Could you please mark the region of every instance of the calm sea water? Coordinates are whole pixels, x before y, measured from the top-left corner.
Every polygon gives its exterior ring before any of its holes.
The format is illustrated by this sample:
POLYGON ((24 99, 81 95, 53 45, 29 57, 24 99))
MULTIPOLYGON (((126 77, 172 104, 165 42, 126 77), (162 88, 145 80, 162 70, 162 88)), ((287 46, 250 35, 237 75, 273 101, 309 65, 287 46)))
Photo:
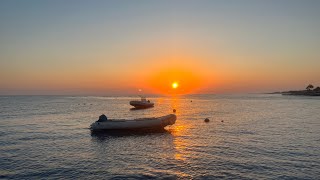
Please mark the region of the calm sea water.
POLYGON ((233 95, 227 96, 205 95, 181 97, 155 97, 150 99, 155 102, 155 107, 143 110, 130 110, 129 101, 135 97, 77 97, 55 96, 22 96, 0 97, 0 179, 98 179, 142 179, 146 178, 193 179, 215 179, 219 178, 236 179, 320 179, 320 97, 301 97, 274 95, 233 95), (162 116, 171 113, 173 108, 177 110, 177 120, 175 125, 166 128, 166 132, 150 133, 92 134, 88 128, 103 112, 110 118, 129 118, 162 116), (204 118, 210 118, 209 124, 204 122, 204 118))

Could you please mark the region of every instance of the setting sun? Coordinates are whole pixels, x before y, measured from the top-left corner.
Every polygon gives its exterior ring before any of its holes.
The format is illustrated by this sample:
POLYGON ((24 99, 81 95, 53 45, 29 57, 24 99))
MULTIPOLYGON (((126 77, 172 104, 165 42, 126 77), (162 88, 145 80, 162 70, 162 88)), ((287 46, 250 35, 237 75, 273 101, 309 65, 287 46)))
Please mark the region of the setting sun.
POLYGON ((176 82, 175 82, 173 83, 172 84, 172 88, 175 89, 180 85, 176 82))
MULTIPOLYGON (((151 91, 155 93, 166 95, 181 94, 185 94, 196 93, 198 88, 202 88, 202 72, 206 71, 204 70, 195 66, 194 65, 193 69, 184 64, 183 66, 178 67, 178 65, 173 65, 176 67, 169 67, 165 66, 155 67, 156 70, 149 73, 149 77, 146 82, 146 86, 149 86, 151 91)), ((148 87, 144 87, 145 89, 148 87)))

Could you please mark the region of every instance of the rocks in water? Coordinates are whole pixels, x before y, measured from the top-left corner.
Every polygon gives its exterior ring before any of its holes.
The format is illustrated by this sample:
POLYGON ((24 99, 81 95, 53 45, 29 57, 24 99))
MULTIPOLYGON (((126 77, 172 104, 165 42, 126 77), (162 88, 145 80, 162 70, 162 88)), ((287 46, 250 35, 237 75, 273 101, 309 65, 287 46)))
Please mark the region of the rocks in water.
POLYGON ((205 118, 204 122, 209 122, 210 121, 209 118, 205 118))
POLYGON ((174 114, 176 111, 176 109, 173 109, 174 114))

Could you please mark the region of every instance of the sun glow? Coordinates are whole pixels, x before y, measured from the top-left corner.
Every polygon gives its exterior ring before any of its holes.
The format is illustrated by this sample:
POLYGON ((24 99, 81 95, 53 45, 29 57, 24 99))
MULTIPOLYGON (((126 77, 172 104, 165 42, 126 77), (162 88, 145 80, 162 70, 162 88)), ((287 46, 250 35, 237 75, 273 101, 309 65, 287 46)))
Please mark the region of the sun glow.
POLYGON ((161 94, 183 94, 194 93, 197 88, 201 86, 201 81, 200 77, 196 75, 198 74, 191 71, 183 69, 171 68, 173 69, 158 70, 160 71, 155 72, 153 76, 150 76, 150 79, 148 80, 148 84, 153 92, 161 94))
POLYGON ((180 85, 176 82, 173 82, 172 84, 172 88, 175 89, 180 85))
MULTIPOLYGON (((175 95, 179 95, 195 93, 200 89, 203 88, 203 83, 205 69, 201 68, 194 64, 190 65, 189 64, 188 58, 176 58, 175 62, 172 62, 169 67, 168 64, 159 64, 156 66, 154 65, 149 68, 153 70, 149 72, 148 78, 145 81, 146 86, 148 87, 150 91, 156 94, 175 95)), ((172 56, 167 58, 162 58, 159 60, 160 62, 164 59, 172 59, 172 56)), ((143 88, 146 89, 146 87, 143 88)))

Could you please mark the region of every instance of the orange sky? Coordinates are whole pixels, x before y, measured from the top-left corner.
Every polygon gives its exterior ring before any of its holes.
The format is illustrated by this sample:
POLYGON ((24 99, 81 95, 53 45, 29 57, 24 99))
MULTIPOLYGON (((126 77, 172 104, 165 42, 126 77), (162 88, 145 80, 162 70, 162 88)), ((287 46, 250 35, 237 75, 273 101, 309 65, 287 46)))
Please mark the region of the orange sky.
POLYGON ((139 89, 146 94, 228 93, 251 93, 303 89, 309 84, 320 87, 320 53, 319 49, 320 35, 319 9, 320 5, 317 1, 311 2, 279 3, 272 1, 246 3, 241 1, 231 4, 226 2, 206 1, 202 3, 187 1, 182 4, 177 1, 165 1, 146 1, 142 3, 114 1, 104 1, 88 4, 81 1, 75 4, 67 2, 32 2, 28 3, 9 1, 0 1, 0 7, 5 7, 0 13, 0 95, 11 94, 87 94, 91 95, 137 94, 139 89), (172 89, 171 84, 175 81, 179 83, 178 89, 172 89))

